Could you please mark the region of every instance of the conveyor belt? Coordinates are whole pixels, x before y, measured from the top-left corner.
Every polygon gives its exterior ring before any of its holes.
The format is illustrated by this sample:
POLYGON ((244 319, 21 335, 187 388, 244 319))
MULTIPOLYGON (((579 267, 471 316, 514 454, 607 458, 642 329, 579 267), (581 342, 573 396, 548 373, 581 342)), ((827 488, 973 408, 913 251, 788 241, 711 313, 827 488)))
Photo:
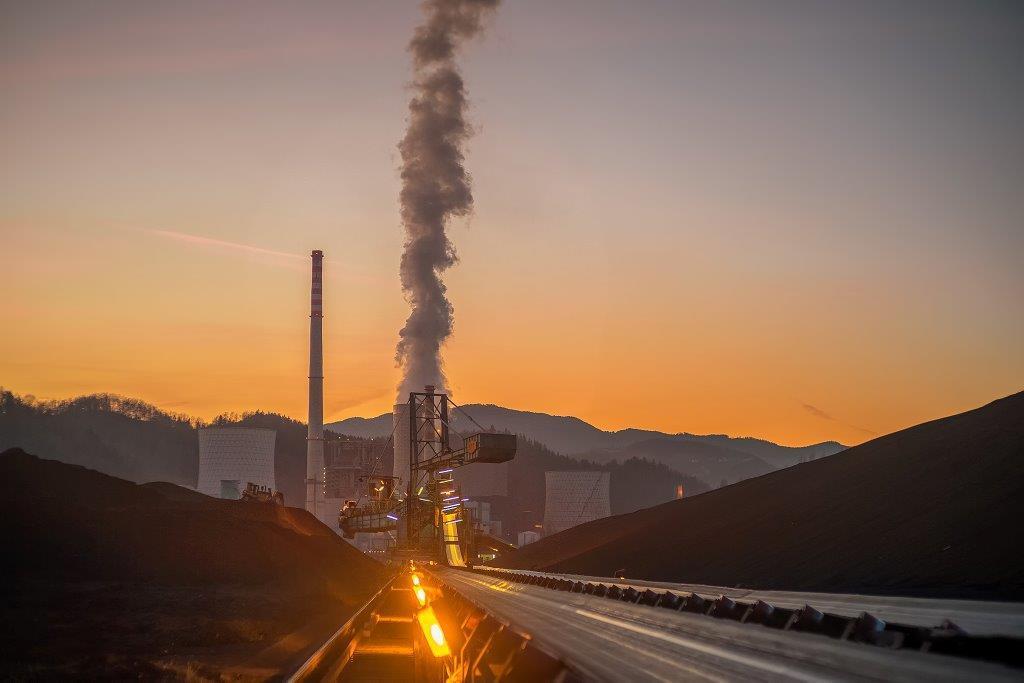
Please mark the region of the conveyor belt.
POLYGON ((911 651, 900 651, 822 637, 816 634, 777 630, 694 614, 503 580, 494 576, 452 569, 439 569, 434 573, 450 588, 500 620, 524 632, 555 653, 590 681, 758 680, 864 680, 979 681, 1020 680, 1021 671, 1000 664, 911 651))

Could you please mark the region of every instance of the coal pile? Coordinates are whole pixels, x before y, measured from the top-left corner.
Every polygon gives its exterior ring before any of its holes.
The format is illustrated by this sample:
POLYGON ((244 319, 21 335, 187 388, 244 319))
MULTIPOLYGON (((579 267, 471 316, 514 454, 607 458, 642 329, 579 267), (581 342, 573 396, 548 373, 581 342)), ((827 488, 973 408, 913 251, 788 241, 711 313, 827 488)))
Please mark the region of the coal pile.
POLYGON ((1019 393, 974 410, 893 433, 829 457, 785 469, 691 498, 582 525, 534 543, 498 562, 504 566, 606 576, 624 568, 626 576, 643 579, 771 589, 1024 600, 1024 537, 1017 528, 1024 515, 1024 393, 1019 393))
POLYGON ((15 676, 36 675, 63 677, 186 677, 204 667, 202 676, 217 676, 226 671, 257 678, 273 677, 308 645, 331 631, 381 586, 386 576, 382 566, 351 547, 304 510, 254 502, 217 500, 165 482, 139 485, 73 465, 38 458, 13 448, 0 454, 0 539, 6 552, 2 578, 14 597, 5 604, 4 623, 20 625, 10 634, 21 646, 9 649, 1 669, 15 676), (262 673, 231 668, 280 642, 262 673))

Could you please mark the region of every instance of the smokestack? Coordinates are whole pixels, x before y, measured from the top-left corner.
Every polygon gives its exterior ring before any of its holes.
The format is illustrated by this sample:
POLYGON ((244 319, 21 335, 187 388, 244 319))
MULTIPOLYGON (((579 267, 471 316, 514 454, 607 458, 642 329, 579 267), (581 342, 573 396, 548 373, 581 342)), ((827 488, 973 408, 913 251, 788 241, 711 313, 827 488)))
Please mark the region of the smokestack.
POLYGON ((324 461, 323 416, 323 370, 322 325, 323 312, 322 299, 322 268, 323 252, 315 249, 311 255, 312 261, 309 379, 307 452, 306 499, 305 509, 319 519, 321 510, 324 461))

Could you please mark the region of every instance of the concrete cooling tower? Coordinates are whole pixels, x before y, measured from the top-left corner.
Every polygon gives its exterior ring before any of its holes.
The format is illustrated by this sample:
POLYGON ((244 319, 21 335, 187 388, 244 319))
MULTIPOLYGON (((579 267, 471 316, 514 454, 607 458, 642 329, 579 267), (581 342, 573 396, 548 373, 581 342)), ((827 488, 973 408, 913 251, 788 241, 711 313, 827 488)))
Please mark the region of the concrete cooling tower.
POLYGON ((275 430, 255 428, 214 427, 198 429, 199 449, 199 474, 197 491, 215 497, 237 498, 249 482, 275 489, 274 458, 276 434, 275 430), (234 488, 238 488, 238 495, 234 495, 234 488))
POLYGON ((410 432, 411 428, 409 416, 409 403, 400 403, 393 406, 393 475, 401 480, 400 489, 404 493, 409 484, 411 455, 410 448, 410 432))
POLYGON ((546 485, 545 500, 544 535, 549 536, 577 525, 605 517, 610 516, 610 499, 609 495, 610 473, 594 471, 550 471, 545 473, 546 485))

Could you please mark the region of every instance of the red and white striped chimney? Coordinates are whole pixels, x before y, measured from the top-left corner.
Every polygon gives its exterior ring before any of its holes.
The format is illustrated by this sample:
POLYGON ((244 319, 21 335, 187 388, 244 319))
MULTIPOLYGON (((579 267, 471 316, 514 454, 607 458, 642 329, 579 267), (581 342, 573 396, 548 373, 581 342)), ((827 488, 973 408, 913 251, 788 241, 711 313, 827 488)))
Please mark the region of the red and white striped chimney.
POLYGON ((323 497, 322 491, 324 463, 323 414, 323 359, 322 336, 323 303, 322 294, 322 271, 323 251, 315 250, 311 253, 312 263, 310 334, 309 385, 307 447, 306 510, 320 518, 322 513, 323 497))

